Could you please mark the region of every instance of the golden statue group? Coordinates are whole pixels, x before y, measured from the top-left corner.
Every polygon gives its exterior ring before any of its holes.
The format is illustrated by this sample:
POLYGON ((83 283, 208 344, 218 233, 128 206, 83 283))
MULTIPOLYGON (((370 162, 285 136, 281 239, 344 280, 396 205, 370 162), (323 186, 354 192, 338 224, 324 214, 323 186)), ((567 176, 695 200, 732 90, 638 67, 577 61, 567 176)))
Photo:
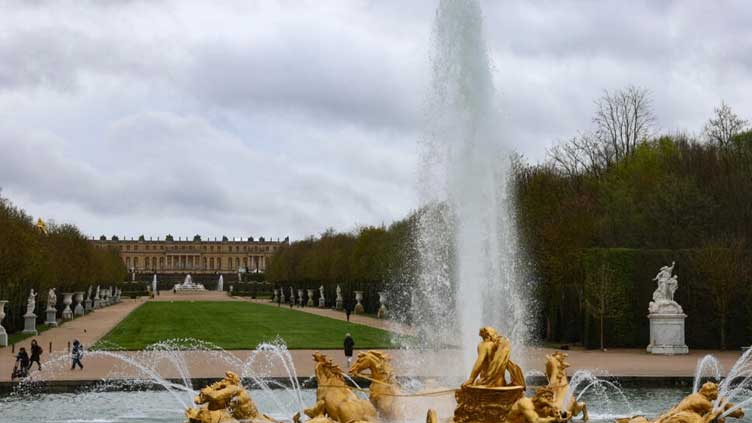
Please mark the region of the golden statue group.
MULTIPOLYGON (((349 423, 387 421, 416 421, 415 407, 405 406, 410 397, 429 397, 453 392, 457 403, 451 423, 565 423, 582 414, 583 421, 589 420, 586 404, 577 402, 569 391, 567 354, 558 351, 546 356, 547 385, 537 388, 532 397, 526 396, 525 378, 521 368, 511 360, 511 342, 491 327, 483 327, 479 334, 482 339, 478 346, 478 355, 468 379, 457 389, 411 394, 403 394, 393 373, 389 355, 378 351, 361 352, 348 373, 353 377, 361 377, 371 381, 368 400, 359 398, 347 383, 343 370, 324 355, 317 352, 313 356, 317 381, 316 403, 303 411, 312 423, 349 423)), ((227 372, 225 378, 201 390, 194 401, 199 407, 187 409, 186 414, 189 423, 230 423, 245 422, 270 423, 276 421, 259 412, 235 373, 227 372)), ((730 402, 719 408, 713 406, 719 395, 717 384, 707 382, 699 392, 689 395, 671 410, 653 420, 640 416, 616 420, 619 423, 725 423, 722 414, 734 406, 730 402)), ((429 409, 425 416, 427 423, 439 423, 436 411, 429 409)), ((741 409, 728 414, 728 417, 741 418, 744 414, 741 409)), ((300 413, 292 417, 295 423, 301 423, 300 413)))

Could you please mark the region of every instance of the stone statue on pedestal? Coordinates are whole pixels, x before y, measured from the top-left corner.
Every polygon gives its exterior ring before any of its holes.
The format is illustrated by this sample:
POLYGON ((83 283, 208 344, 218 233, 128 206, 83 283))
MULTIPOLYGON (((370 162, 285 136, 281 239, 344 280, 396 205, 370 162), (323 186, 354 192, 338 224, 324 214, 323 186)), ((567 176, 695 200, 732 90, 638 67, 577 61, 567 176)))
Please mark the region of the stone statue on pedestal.
POLYGON ((688 354, 688 348, 685 343, 685 321, 686 317, 681 306, 674 299, 674 295, 678 287, 678 276, 673 274, 675 262, 672 262, 671 266, 663 266, 653 280, 658 284, 653 294, 653 301, 649 302, 650 342, 647 351, 654 354, 688 354))
POLYGON ((29 295, 27 302, 27 309, 24 315, 24 330, 21 332, 27 334, 32 334, 37 335, 36 324, 36 314, 34 314, 34 310, 36 305, 35 302, 37 294, 32 288, 29 295))
POLYGON ((324 287, 322 284, 319 288, 319 297, 318 304, 319 308, 325 308, 326 304, 325 299, 324 287))
POLYGON ((343 300, 341 287, 338 284, 336 287, 336 299, 335 306, 337 310, 342 310, 343 308, 343 300))

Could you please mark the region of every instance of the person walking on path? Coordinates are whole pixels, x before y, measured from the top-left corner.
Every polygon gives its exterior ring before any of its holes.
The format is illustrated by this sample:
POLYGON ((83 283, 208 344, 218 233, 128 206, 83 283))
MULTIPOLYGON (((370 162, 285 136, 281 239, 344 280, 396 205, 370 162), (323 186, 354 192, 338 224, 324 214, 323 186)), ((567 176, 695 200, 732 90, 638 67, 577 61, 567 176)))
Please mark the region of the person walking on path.
POLYGON ((350 333, 346 333, 344 340, 344 352, 347 362, 348 367, 351 366, 353 351, 355 343, 350 333))
POLYGON ((83 345, 76 339, 73 343, 73 348, 71 353, 72 363, 71 370, 74 370, 76 365, 78 365, 82 371, 83 369, 83 365, 81 361, 84 352, 83 345))
POLYGON ((42 371, 41 370, 41 365, 40 358, 43 352, 43 350, 38 344, 35 339, 31 341, 31 355, 30 359, 29 370, 33 364, 36 363, 38 364, 38 370, 42 371))
POLYGON ((347 307, 346 305, 345 309, 346 317, 347 322, 350 322, 350 318, 351 310, 348 305, 347 307))
POLYGON ((16 356, 16 360, 12 375, 12 379, 23 377, 26 377, 28 374, 28 369, 30 366, 29 356, 24 347, 21 347, 18 354, 16 356))

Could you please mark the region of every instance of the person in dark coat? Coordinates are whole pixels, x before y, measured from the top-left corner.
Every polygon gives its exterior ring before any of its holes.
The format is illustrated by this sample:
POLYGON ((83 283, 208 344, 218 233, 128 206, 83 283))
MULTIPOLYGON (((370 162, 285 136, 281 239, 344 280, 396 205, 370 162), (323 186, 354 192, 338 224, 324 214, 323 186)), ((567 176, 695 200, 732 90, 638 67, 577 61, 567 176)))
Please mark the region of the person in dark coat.
POLYGON ((350 333, 346 333, 344 340, 344 351, 348 366, 348 368, 351 364, 354 346, 355 344, 353 338, 352 338, 350 333))
POLYGON ((346 306, 345 309, 346 319, 348 323, 350 320, 350 318, 351 310, 349 306, 346 306))
POLYGON ((30 367, 30 363, 29 356, 25 348, 21 347, 16 357, 16 361, 14 369, 13 368, 12 379, 22 377, 26 377, 28 373, 28 368, 30 367))
POLYGON ((84 350, 83 346, 78 340, 74 340, 73 344, 73 348, 71 352, 71 356, 72 362, 71 370, 74 370, 76 365, 78 365, 82 371, 83 367, 81 360, 83 356, 84 350))
POLYGON ((40 358, 43 352, 42 348, 38 344, 36 340, 31 340, 31 355, 30 359, 29 368, 36 362, 38 365, 38 370, 42 371, 41 370, 41 365, 40 358))

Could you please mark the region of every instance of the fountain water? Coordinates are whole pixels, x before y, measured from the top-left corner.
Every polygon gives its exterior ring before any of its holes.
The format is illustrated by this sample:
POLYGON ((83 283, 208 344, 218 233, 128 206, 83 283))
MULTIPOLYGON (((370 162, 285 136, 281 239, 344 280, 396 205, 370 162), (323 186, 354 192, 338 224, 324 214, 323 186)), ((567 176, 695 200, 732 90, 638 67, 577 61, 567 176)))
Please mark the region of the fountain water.
POLYGON ((203 284, 197 283, 192 282, 192 277, 189 273, 185 278, 183 284, 174 284, 174 290, 178 293, 190 293, 205 292, 206 290, 203 284))
POLYGON ((424 206, 419 215, 417 241, 419 259, 418 290, 413 295, 413 315, 420 332, 435 334, 431 337, 442 345, 453 344, 463 346, 463 372, 471 367, 479 327, 493 325, 519 345, 529 337, 531 305, 523 289, 517 257, 517 242, 510 187, 510 152, 503 144, 498 112, 494 102, 494 92, 489 55, 484 41, 481 9, 477 0, 440 0, 436 14, 434 32, 433 74, 426 135, 421 144, 422 163, 419 182, 420 200, 424 206))

